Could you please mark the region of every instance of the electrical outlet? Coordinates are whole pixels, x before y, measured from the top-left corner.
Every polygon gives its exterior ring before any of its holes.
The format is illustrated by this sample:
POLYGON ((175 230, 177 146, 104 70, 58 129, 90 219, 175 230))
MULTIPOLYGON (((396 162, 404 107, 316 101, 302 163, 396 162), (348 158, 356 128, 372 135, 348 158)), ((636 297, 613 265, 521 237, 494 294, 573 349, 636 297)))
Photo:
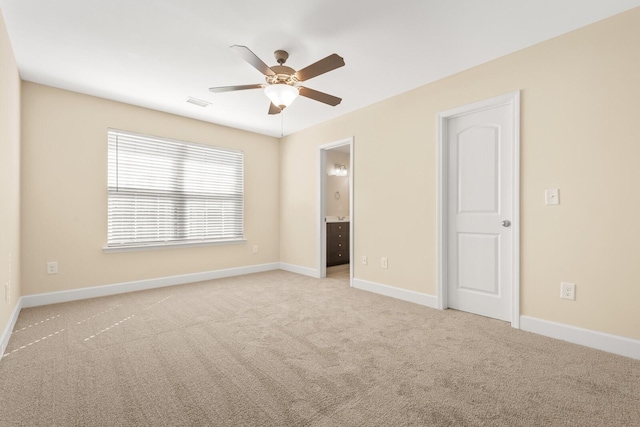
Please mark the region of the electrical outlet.
POLYGON ((253 245, 253 253, 256 254, 258 253, 258 245, 253 245))
POLYGON ((576 291, 576 287, 575 283, 561 282, 561 291, 560 296, 562 299, 575 300, 576 291))
POLYGON ((381 268, 386 269, 388 268, 388 258, 386 257, 382 257, 381 260, 381 268))
POLYGON ((362 256, 362 263, 363 265, 367 265, 368 261, 367 256, 362 256))
POLYGON ((47 262, 47 274, 57 274, 58 272, 58 263, 56 262, 47 262))
POLYGON ((5 302, 9 301, 10 291, 10 287, 9 282, 6 282, 5 285, 5 295, 4 300, 5 302))

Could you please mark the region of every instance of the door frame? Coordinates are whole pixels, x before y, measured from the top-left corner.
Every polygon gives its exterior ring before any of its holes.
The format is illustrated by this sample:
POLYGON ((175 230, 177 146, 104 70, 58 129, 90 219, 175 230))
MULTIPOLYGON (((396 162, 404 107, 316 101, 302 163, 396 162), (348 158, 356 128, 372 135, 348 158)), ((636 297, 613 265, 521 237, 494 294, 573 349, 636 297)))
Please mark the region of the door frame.
POLYGON ((449 235, 448 212, 448 176, 447 131, 448 120, 464 115, 504 105, 512 105, 513 137, 513 179, 512 210, 513 214, 512 225, 512 244, 513 250, 512 259, 513 269, 512 273, 511 326, 515 328, 520 328, 520 90, 489 99, 458 107, 438 113, 437 120, 437 260, 437 309, 448 309, 447 296, 448 270, 448 239, 449 235))
POLYGON ((318 199, 319 197, 317 220, 318 218, 318 270, 320 279, 326 277, 326 201, 325 197, 327 176, 326 171, 326 153, 328 150, 348 145, 350 150, 348 177, 349 177, 349 201, 350 223, 349 232, 350 286, 353 286, 354 268, 354 225, 355 221, 354 208, 354 195, 353 191, 354 187, 354 137, 352 136, 334 142, 318 146, 319 160, 318 199))

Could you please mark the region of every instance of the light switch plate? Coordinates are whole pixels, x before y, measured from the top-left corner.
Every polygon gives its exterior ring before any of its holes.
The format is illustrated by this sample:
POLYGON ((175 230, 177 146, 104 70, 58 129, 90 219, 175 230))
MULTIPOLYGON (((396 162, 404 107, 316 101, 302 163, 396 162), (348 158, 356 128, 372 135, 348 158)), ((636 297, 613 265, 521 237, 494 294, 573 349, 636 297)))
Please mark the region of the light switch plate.
POLYGON ((545 204, 548 205, 559 205, 559 189, 546 189, 545 192, 545 204))

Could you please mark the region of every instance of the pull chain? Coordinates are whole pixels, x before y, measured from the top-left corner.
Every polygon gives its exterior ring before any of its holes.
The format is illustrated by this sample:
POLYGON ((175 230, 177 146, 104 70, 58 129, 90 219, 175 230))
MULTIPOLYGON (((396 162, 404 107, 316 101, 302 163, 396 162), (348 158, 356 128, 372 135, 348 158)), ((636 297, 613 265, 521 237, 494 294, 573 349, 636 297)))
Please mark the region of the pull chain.
POLYGON ((281 111, 281 139, 283 136, 283 132, 284 124, 283 126, 284 118, 284 107, 281 111))

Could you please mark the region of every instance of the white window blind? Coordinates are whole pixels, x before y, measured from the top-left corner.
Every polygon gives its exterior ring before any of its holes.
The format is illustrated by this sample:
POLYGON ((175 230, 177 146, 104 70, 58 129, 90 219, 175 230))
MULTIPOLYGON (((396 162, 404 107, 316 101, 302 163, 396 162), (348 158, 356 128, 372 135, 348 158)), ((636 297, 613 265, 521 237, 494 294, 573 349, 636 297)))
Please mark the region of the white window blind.
POLYGON ((230 241, 243 239, 244 181, 244 160, 242 151, 237 151, 137 134, 118 130, 108 129, 108 247, 117 247, 230 241))

